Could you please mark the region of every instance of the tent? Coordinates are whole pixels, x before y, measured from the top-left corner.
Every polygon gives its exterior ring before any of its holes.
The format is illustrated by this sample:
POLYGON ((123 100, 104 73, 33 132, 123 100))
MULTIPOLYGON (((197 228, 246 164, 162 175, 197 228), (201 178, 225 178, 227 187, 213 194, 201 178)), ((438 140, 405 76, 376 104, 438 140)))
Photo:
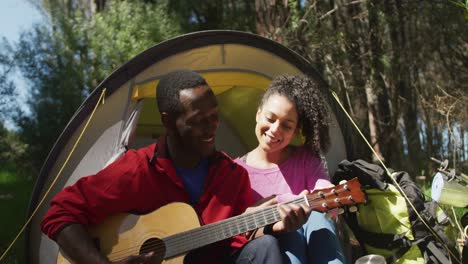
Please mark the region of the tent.
POLYGON ((58 249, 55 243, 41 233, 39 227, 40 222, 48 208, 51 197, 66 186, 74 183, 81 177, 95 173, 116 158, 128 148, 136 148, 155 141, 163 130, 157 111, 155 100, 155 87, 160 76, 175 69, 190 69, 201 73, 215 92, 220 106, 220 127, 217 135, 216 146, 233 157, 241 155, 254 147, 256 142, 254 133, 255 115, 258 100, 273 77, 282 74, 304 74, 321 81, 324 84, 321 91, 327 101, 332 114, 332 123, 330 131, 332 146, 325 155, 330 173, 334 172, 339 162, 344 159, 353 159, 353 150, 349 125, 331 95, 326 84, 309 63, 298 54, 275 42, 259 36, 242 32, 218 30, 187 34, 161 43, 143 52, 115 71, 94 90, 77 111, 56 142, 43 166, 34 188, 29 210, 30 216, 60 172, 60 176, 50 190, 34 217, 26 232, 27 263, 55 263, 58 249), (104 104, 97 104, 105 90, 104 104), (86 125, 96 105, 96 110, 88 125, 86 125), (83 137, 79 137, 85 127, 83 137), (73 148, 79 138, 79 143, 73 148))

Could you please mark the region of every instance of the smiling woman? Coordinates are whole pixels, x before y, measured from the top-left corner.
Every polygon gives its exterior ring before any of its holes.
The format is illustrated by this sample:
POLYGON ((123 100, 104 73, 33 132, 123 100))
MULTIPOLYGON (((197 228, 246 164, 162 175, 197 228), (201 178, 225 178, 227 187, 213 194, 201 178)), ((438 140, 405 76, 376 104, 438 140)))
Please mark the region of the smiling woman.
MULTIPOLYGON (((268 100, 264 101, 257 112, 256 117, 257 125, 255 129, 255 133, 261 149, 266 152, 274 152, 279 150, 285 148, 296 134, 298 127, 298 115, 295 104, 286 97, 278 94, 275 94, 270 96, 268 100)), ((282 158, 278 157, 278 162, 281 163, 282 158)))
POLYGON ((50 198, 65 187, 74 183, 83 176, 94 174, 123 153, 129 148, 137 148, 157 139, 163 132, 162 119, 157 110, 155 86, 164 74, 179 69, 190 69, 198 72, 204 77, 216 96, 218 107, 212 111, 219 111, 219 120, 215 120, 208 116, 199 117, 212 125, 204 128, 199 140, 211 146, 213 138, 215 147, 234 157, 241 155, 256 146, 257 140, 253 132, 258 103, 266 88, 275 76, 284 74, 305 75, 315 79, 323 84, 319 88, 331 113, 331 125, 330 136, 332 144, 325 156, 332 174, 341 160, 354 158, 351 140, 345 140, 351 136, 347 123, 331 97, 325 83, 310 65, 296 53, 273 41, 248 33, 229 31, 207 31, 185 35, 162 43, 141 53, 113 73, 93 91, 76 113, 63 132, 46 160, 36 183, 30 206, 30 214, 38 205, 39 208, 27 232, 29 263, 55 263, 58 249, 55 243, 41 234, 38 226, 46 211, 50 198), (216 135, 212 135, 211 127, 220 124, 216 135), (44 196, 44 203, 38 204, 44 196))

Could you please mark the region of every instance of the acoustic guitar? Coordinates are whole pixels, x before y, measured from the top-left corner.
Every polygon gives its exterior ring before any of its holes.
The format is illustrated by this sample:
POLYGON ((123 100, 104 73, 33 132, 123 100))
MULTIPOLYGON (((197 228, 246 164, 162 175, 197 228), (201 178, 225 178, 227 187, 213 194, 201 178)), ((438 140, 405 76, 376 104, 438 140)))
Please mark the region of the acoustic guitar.
MULTIPOLYGON (((200 227, 198 217, 193 208, 185 203, 171 203, 145 215, 120 214, 109 217, 102 223, 87 230, 95 241, 99 251, 111 261, 117 261, 132 255, 139 255, 154 251, 161 263, 183 263, 185 254, 192 250, 277 222, 281 219, 277 204, 200 227)), ((305 204, 311 207, 314 211, 325 212, 341 206, 365 202, 365 195, 361 190, 361 186, 358 180, 355 178, 347 182, 331 188, 318 190, 288 202, 285 204, 305 204)), ((62 251, 59 251, 57 263, 70 263, 62 251)))

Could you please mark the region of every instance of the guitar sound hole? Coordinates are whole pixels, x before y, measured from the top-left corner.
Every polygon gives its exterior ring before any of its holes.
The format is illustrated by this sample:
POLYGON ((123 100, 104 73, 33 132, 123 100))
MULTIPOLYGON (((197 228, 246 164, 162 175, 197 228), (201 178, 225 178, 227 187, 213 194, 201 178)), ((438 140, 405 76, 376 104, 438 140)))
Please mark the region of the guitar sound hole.
POLYGON ((147 240, 146 240, 141 247, 139 252, 141 256, 141 254, 145 254, 151 252, 155 252, 157 256, 161 256, 161 258, 163 258, 165 254, 166 249, 165 248, 164 242, 160 239, 156 238, 152 238, 147 240))

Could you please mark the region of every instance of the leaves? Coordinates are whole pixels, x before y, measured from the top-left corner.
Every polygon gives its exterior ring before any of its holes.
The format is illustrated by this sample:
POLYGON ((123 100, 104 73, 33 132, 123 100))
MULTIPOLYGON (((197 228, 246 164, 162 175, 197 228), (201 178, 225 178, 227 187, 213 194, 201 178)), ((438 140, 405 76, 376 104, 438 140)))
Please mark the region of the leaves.
POLYGON ((50 16, 50 24, 37 25, 31 30, 23 33, 17 45, 0 53, 0 65, 4 66, 0 72, 0 93, 9 95, 1 98, 3 110, 3 100, 10 100, 13 105, 16 91, 8 75, 11 70, 17 68, 27 82, 27 102, 29 113, 18 111, 9 114, 19 128, 18 132, 22 140, 28 147, 27 153, 34 162, 35 171, 38 171, 51 148, 65 126, 88 94, 109 74, 131 58, 161 41, 181 34, 181 30, 176 21, 170 16, 166 5, 147 3, 136 1, 112 1, 102 13, 90 15, 90 10, 68 1, 51 1, 44 1, 45 10, 50 16))
MULTIPOLYGON (((374 137, 373 143, 392 166, 418 171, 431 155, 450 155, 456 148, 446 143, 458 137, 458 143, 468 145, 461 135, 466 135, 468 118, 467 79, 467 29, 463 14, 466 3, 455 1, 420 2, 416 1, 348 1, 339 0, 307 1, 256 1, 190 0, 100 1, 96 9, 82 1, 47 0, 34 2, 41 7, 49 22, 24 33, 17 44, 11 45, 3 41, 0 52, 0 118, 14 120, 22 139, 38 169, 57 137, 86 96, 113 71, 136 55, 162 41, 190 31, 221 28, 255 32, 280 42, 297 52, 310 62, 338 94, 365 134, 374 137), (28 111, 18 111, 17 90, 11 79, 14 73, 19 73, 26 79, 28 111)), ((370 158, 370 151, 357 143, 356 150, 360 158, 370 158)), ((458 153, 468 158, 465 150, 458 153)))
MULTIPOLYGON (((274 38, 304 56, 321 74, 346 103, 347 109, 373 143, 374 148, 380 153, 391 166, 404 168, 416 176, 429 161, 429 156, 440 155, 450 156, 455 151, 440 143, 444 137, 450 141, 458 141, 458 147, 462 149, 466 141, 462 127, 466 129, 468 117, 467 82, 467 26, 459 7, 443 1, 431 2, 397 1, 359 1, 328 0, 324 1, 308 1, 297 10, 298 6, 296 0, 288 3, 289 14, 277 14, 282 17, 290 17, 290 22, 277 25, 264 19, 256 22, 262 24, 256 28, 272 28, 269 32, 279 32, 274 38), (452 127, 454 131, 451 136, 447 135, 452 127)), ((361 144, 355 144, 359 158, 370 158, 369 149, 360 149, 361 144)), ((466 150, 459 150, 457 156, 462 155, 461 160, 468 159, 466 150)), ((267 1, 276 4, 276 8, 284 7, 282 1, 267 1)), ((272 16, 266 11, 266 15, 272 16)))
POLYGON ((171 18, 168 13, 165 5, 144 4, 140 2, 134 1, 124 2, 116 1, 110 3, 108 9, 104 12, 97 14, 88 22, 85 16, 81 17, 82 21, 78 24, 83 26, 80 34, 85 35, 88 42, 89 56, 91 60, 91 83, 95 86, 105 78, 110 73, 118 67, 136 55, 164 40, 180 35, 182 32, 175 19, 171 18))

